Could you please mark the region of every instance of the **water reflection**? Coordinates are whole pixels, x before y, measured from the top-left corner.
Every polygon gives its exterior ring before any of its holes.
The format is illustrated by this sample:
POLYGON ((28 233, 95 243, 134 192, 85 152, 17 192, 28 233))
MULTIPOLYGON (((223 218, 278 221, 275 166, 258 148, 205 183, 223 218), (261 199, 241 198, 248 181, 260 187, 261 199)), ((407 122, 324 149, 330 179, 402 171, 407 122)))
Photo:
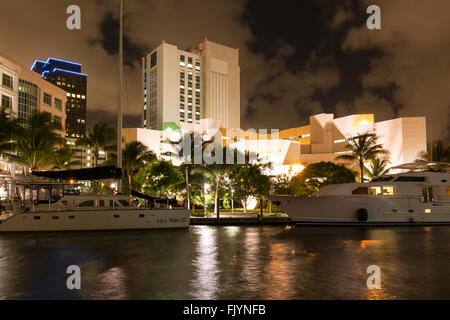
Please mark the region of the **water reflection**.
POLYGON ((92 298, 97 299, 104 300, 108 299, 111 300, 115 300, 126 299, 127 295, 126 290, 126 275, 123 269, 117 267, 113 267, 98 275, 98 282, 97 286, 98 288, 95 292, 92 298))
POLYGON ((277 226, 235 227, 199 226, 179 231, 50 234, 28 235, 0 235, 0 298, 7 299, 238 299, 450 299, 450 272, 450 227, 380 228, 301 227, 286 229, 277 226), (82 272, 82 291, 68 291, 65 285, 67 277, 66 267, 73 264, 80 265, 82 272), (369 275, 366 268, 371 265, 378 265, 381 270, 381 290, 368 290, 366 283, 369 275))
POLYGON ((215 227, 205 227, 203 228, 196 228, 196 233, 198 236, 193 264, 194 272, 192 282, 193 293, 191 293, 194 299, 200 299, 204 300, 213 299, 217 299, 218 287, 218 272, 219 274, 217 257, 218 253, 217 240, 217 235, 218 229, 215 227))

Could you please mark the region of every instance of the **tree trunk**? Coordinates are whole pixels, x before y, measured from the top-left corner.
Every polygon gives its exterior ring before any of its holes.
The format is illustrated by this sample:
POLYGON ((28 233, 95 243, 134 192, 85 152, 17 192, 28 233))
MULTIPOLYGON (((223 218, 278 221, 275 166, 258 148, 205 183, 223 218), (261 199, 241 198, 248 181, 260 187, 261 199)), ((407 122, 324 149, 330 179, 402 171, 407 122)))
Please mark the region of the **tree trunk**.
POLYGON ((186 164, 185 167, 185 172, 186 188, 187 206, 188 211, 190 208, 190 197, 189 180, 189 168, 186 164))
POLYGON ((247 208, 246 207, 247 203, 247 199, 243 200, 242 201, 242 202, 244 213, 247 213, 247 208))
POLYGON ((362 159, 360 159, 360 171, 361 183, 364 183, 364 163, 362 159))
POLYGON ((219 196, 219 186, 221 178, 221 174, 218 174, 216 177, 216 182, 215 199, 215 208, 214 212, 217 216, 218 209, 217 211, 218 207, 219 203, 218 204, 219 196))
POLYGON ((94 166, 97 167, 98 163, 98 155, 99 153, 97 149, 95 149, 94 152, 94 158, 95 156, 94 162, 94 166))
POLYGON ((130 171, 127 172, 128 174, 129 190, 129 195, 131 199, 132 182, 132 178, 130 172, 130 171))

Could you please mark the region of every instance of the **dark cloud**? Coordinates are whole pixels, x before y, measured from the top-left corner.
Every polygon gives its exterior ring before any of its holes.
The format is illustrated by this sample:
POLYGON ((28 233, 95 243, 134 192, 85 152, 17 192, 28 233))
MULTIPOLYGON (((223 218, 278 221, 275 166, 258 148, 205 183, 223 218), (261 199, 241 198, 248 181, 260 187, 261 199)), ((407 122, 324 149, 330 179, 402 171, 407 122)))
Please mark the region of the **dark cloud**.
MULTIPOLYGON (((286 128, 306 124, 310 115, 320 112, 333 112, 340 116, 356 112, 374 112, 377 121, 396 116, 427 116, 431 139, 449 136, 450 110, 450 69, 450 28, 448 14, 450 2, 435 0, 424 1, 414 0, 383 1, 339 0, 268 1, 258 0, 216 0, 212 1, 196 0, 185 1, 177 0, 154 1, 146 0, 126 0, 125 5, 126 18, 125 23, 125 100, 124 113, 127 117, 126 126, 138 126, 142 109, 139 58, 164 40, 183 49, 197 45, 204 37, 240 50, 241 82, 241 122, 243 128, 286 128), (365 27, 366 7, 377 2, 382 8, 382 31, 370 31, 365 27)), ((65 27, 65 9, 73 2, 68 0, 14 1, 0 1, 0 51, 30 66, 35 60, 53 56, 82 63, 84 72, 88 73, 88 121, 90 126, 97 120, 109 118, 114 123, 117 95, 118 1, 96 0, 78 0, 82 13, 82 31, 68 31, 65 27), (14 20, 14 28, 8 21, 14 20)))
MULTIPOLYGON (((117 55, 119 51, 119 33, 120 29, 119 20, 113 13, 109 12, 105 14, 100 22, 99 27, 100 38, 90 40, 88 44, 93 45, 99 44, 105 50, 108 55, 117 55)), ((150 49, 146 44, 133 41, 130 37, 125 34, 127 19, 125 16, 124 21, 124 35, 123 39, 124 55, 124 65, 134 68, 140 61, 140 57, 147 54, 150 49)))

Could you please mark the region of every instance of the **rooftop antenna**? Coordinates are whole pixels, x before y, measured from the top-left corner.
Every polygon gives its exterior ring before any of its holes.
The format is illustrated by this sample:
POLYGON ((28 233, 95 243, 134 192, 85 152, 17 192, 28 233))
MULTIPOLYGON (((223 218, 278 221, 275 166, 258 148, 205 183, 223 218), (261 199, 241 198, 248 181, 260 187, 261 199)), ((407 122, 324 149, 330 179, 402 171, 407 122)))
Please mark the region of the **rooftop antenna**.
MULTIPOLYGON (((118 96, 119 102, 118 100, 117 121, 117 168, 120 169, 122 168, 122 129, 123 113, 122 109, 123 103, 123 7, 124 5, 123 0, 120 0, 120 20, 119 43, 119 83, 118 96)), ((122 184, 119 179, 118 188, 118 192, 121 193, 122 191, 122 184)))

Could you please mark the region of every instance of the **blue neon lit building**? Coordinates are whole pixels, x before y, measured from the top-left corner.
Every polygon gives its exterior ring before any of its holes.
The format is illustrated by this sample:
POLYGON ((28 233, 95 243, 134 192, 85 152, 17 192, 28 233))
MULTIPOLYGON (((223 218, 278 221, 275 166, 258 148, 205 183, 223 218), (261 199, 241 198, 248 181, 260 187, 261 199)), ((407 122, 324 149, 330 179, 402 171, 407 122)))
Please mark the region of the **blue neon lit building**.
POLYGON ((87 96, 87 74, 82 73, 82 65, 78 63, 63 60, 54 58, 48 58, 47 61, 36 60, 30 69, 40 74, 43 78, 66 91, 67 93, 66 116, 66 137, 75 139, 84 137, 86 133, 86 118, 87 96))

